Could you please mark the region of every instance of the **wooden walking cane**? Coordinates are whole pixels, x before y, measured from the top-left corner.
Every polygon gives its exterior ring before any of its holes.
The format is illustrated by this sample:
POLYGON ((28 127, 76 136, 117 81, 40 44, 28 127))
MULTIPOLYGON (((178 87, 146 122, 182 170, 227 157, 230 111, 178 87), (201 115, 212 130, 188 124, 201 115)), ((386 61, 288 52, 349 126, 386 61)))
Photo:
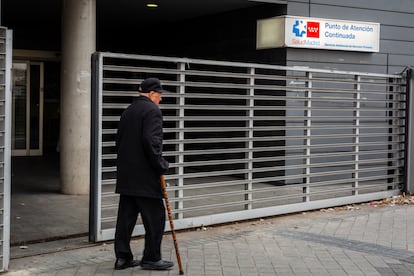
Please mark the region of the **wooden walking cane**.
POLYGON ((168 194, 166 188, 166 183, 163 175, 161 175, 160 178, 166 206, 172 235, 174 245, 176 254, 176 256, 179 268, 179 273, 180 275, 184 275, 183 269, 182 266, 181 259, 179 251, 178 244, 176 237, 175 230, 174 232, 173 218, 172 218, 170 206, 168 198, 168 194))

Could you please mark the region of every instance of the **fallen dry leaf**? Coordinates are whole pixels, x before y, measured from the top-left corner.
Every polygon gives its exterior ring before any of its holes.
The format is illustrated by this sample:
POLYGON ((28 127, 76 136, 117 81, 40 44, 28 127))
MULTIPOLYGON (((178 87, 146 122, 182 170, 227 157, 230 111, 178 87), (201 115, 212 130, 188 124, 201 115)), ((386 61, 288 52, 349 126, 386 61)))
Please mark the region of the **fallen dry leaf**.
POLYGON ((360 209, 359 205, 367 205, 371 207, 383 207, 399 205, 414 205, 414 195, 406 195, 404 192, 403 194, 391 197, 392 198, 386 198, 381 200, 368 202, 368 203, 355 204, 343 206, 333 207, 325 209, 320 209, 321 212, 340 211, 351 211, 358 210, 360 209))

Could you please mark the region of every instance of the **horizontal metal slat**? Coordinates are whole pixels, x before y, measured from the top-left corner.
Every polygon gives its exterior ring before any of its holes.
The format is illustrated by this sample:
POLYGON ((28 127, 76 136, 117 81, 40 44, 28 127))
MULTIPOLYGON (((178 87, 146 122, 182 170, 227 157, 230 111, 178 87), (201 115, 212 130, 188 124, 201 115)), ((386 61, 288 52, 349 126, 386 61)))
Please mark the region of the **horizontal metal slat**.
MULTIPOLYGON (((172 185, 167 190, 173 192, 170 199, 182 209, 172 211, 180 217, 196 216, 198 211, 219 214, 222 208, 233 210, 266 206, 288 202, 316 201, 320 198, 333 199, 339 194, 378 193, 391 189, 396 189, 402 180, 405 151, 404 147, 406 94, 402 76, 253 64, 141 56, 122 56, 109 54, 103 58, 137 59, 139 66, 107 66, 103 82, 102 124, 98 134, 102 135, 100 163, 103 210, 115 211, 117 194, 108 191, 114 189, 116 168, 113 162, 116 158, 114 137, 120 112, 128 106, 133 97, 138 96, 136 91, 113 91, 117 89, 130 89, 125 84, 137 84, 141 79, 108 78, 112 75, 135 77, 145 72, 160 76, 162 84, 174 92, 163 94, 164 101, 160 106, 164 116, 164 156, 172 161, 166 178, 172 185), (210 201, 211 197, 223 198, 222 202, 210 201), (206 200, 206 204, 193 205, 200 200, 206 200), (274 187, 273 182, 287 185, 274 187)), ((116 219, 106 211, 104 221, 113 223, 116 219)))

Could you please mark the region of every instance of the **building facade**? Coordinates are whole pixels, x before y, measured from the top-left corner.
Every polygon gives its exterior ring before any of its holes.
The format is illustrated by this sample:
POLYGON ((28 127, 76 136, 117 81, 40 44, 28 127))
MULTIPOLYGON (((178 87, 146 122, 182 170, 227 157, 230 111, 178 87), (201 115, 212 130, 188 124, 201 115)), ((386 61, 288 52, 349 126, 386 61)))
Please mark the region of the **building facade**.
MULTIPOLYGON (((339 1, 333 0, 307 1, 303 0, 287 1, 214 1, 209 4, 193 5, 186 0, 174 7, 161 1, 158 9, 151 9, 139 4, 130 4, 126 1, 119 2, 86 0, 72 1, 48 1, 2 0, 2 25, 13 30, 14 66, 15 73, 24 74, 31 68, 32 80, 38 78, 40 82, 31 84, 33 89, 38 86, 43 95, 37 96, 41 110, 32 110, 32 119, 23 125, 22 119, 15 115, 14 155, 38 155, 48 151, 59 150, 61 163, 61 191, 68 194, 85 194, 89 192, 89 153, 90 76, 90 55, 96 51, 210 59, 217 60, 251 62, 315 68, 378 73, 398 73, 414 63, 414 18, 414 8, 409 0, 401 0, 391 3, 384 1, 374 4, 369 1, 339 1), (289 48, 256 49, 256 23, 259 19, 275 17, 281 15, 373 22, 380 23, 380 51, 376 53, 289 48), (27 124, 30 131, 17 131, 26 130, 27 124)), ((26 107, 17 101, 16 111, 26 107)))
MULTIPOLYGON (((126 0, 111 1, 107 0, 42 0, 38 1, 20 0, 1 0, 1 26, 13 31, 12 82, 12 113, 11 152, 13 157, 57 156, 60 161, 59 177, 60 193, 72 195, 86 195, 90 193, 90 177, 92 82, 94 72, 91 63, 93 52, 104 52, 164 57, 168 59, 183 58, 283 66, 293 68, 307 68, 336 71, 362 72, 380 74, 399 74, 414 64, 414 7, 411 0, 379 1, 335 0, 241 0, 177 1, 157 0, 158 8, 146 7, 142 1, 131 2, 126 0), (349 51, 285 46, 257 48, 258 20, 288 16, 300 18, 342 20, 356 22, 371 22, 379 24, 379 51, 349 51)), ((299 116, 297 112, 282 111, 274 116, 299 116)), ((13 171, 14 177, 25 174, 25 169, 13 171)), ((296 166, 296 162, 282 164, 296 166)), ((289 127, 288 119, 285 123, 289 127)))

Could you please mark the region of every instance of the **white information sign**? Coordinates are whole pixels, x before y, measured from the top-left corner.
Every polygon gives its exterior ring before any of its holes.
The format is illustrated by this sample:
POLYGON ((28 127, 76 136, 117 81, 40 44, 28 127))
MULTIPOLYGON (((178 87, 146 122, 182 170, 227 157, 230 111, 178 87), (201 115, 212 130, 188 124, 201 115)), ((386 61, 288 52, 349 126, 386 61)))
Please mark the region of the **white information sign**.
POLYGON ((291 16, 281 16, 281 17, 259 20, 257 26, 257 49, 281 47, 290 47, 337 50, 375 52, 379 52, 379 46, 380 24, 378 23, 329 19, 312 18, 291 16))

